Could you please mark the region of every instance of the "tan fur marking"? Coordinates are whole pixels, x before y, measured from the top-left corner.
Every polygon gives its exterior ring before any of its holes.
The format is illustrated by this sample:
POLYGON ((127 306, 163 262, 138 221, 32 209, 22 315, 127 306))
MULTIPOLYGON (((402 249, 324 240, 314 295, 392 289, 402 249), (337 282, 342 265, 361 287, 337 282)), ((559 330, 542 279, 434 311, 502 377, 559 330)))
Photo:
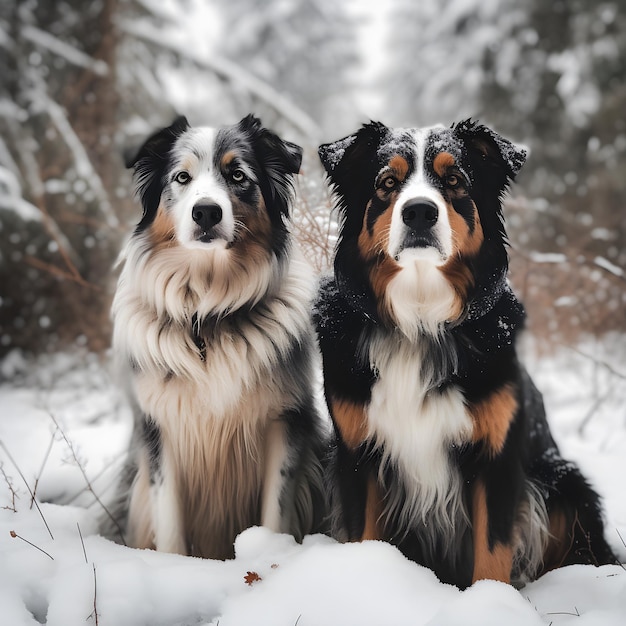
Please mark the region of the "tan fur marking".
POLYGON ((150 227, 150 234, 154 248, 159 248, 169 247, 175 244, 175 225, 171 218, 166 212, 162 205, 160 205, 157 211, 155 218, 150 227))
POLYGON ((451 204, 448 204, 448 216, 450 225, 452 230, 453 248, 455 253, 467 257, 472 257, 478 254, 484 240, 484 234, 478 212, 474 206, 474 228, 471 232, 468 224, 459 213, 456 212, 451 204))
POLYGON ((552 570, 561 566, 571 546, 572 539, 572 535, 567 527, 567 521, 563 512, 559 510, 554 510, 549 517, 549 535, 548 544, 544 553, 542 573, 552 570))
POLYGON ((350 448, 355 449, 366 439, 367 433, 367 422, 365 414, 364 407, 345 400, 337 400, 333 399, 331 402, 333 418, 340 432, 342 439, 350 448))
POLYGON ((233 200, 233 209, 236 226, 237 237, 233 249, 241 260, 252 265, 267 261, 271 248, 271 235, 272 229, 269 217, 262 197, 260 197, 257 207, 251 207, 233 200))
POLYGON ((393 210, 393 204, 390 205, 385 212, 378 216, 373 228, 372 233, 369 232, 367 226, 367 220, 370 207, 368 203, 364 216, 361 230, 358 240, 358 245, 364 259, 369 260, 373 259, 385 251, 388 243, 390 229, 393 210))
POLYGON ((383 536, 380 522, 383 509, 380 489, 374 476, 370 475, 368 479, 367 487, 365 513, 365 524, 361 540, 381 540, 383 536))
POLYGON ((384 317, 388 317, 390 314, 386 307, 386 301, 384 297, 388 284, 400 270, 400 266, 390 257, 386 255, 370 270, 370 281, 374 292, 377 297, 379 308, 379 313, 384 317))
POLYGON ((475 208, 474 213, 474 229, 470 234, 468 229, 468 235, 464 243, 462 250, 463 253, 469 256, 473 256, 477 255, 481 248, 484 241, 484 233, 482 227, 482 225, 478 211, 475 208))
POLYGON ((389 165, 397 176, 399 180, 403 181, 408 173, 409 166, 406 160, 402 156, 396 155, 389 160, 389 165))
MULTIPOLYGON (((374 225, 372 235, 373 251, 376 252, 386 249, 388 244, 392 218, 394 203, 383 213, 379 216, 374 225)), ((366 233, 366 227, 364 222, 363 228, 366 233)))
POLYGON ((473 437, 473 442, 485 441, 492 455, 498 454, 504 445, 510 424, 518 407, 514 388, 510 385, 506 385, 495 391, 482 401, 469 405, 468 409, 473 419, 474 424, 473 437))
POLYGON ((488 538, 489 523, 485 488, 483 482, 477 482, 474 488, 472 503, 472 518, 474 553, 474 565, 472 582, 484 579, 490 579, 510 583, 513 558, 513 546, 499 543, 490 550, 488 538))
MULTIPOLYGON (((385 212, 378 217, 375 224, 371 236, 367 229, 367 209, 364 217, 362 229, 358 239, 360 249, 364 259, 372 262, 369 275, 372 288, 377 297, 379 303, 383 303, 383 297, 388 284, 400 269, 396 262, 386 254, 393 211, 394 203, 392 203, 385 212)), ((387 315, 382 310, 380 314, 387 315)))
POLYGON ((455 164, 455 159, 450 153, 442 152, 437 155, 433 161, 433 167, 437 175, 441 177, 445 175, 447 169, 455 164))
POLYGON ((235 152, 231 150, 225 153, 222 158, 220 164, 222 168, 226 168, 236 157, 237 156, 235 152))
POLYGON ((464 244, 468 237, 469 233, 469 227, 467 223, 460 214, 456 212, 451 204, 447 204, 447 208, 448 218, 452 232, 453 246, 455 252, 464 252, 464 244))

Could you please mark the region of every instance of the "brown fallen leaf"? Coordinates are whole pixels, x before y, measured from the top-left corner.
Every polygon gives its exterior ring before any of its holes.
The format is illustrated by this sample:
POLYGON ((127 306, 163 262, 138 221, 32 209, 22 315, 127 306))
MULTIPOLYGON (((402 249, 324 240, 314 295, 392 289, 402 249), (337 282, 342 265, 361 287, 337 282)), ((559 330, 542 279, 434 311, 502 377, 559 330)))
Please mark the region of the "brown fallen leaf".
POLYGON ((244 577, 244 581, 245 581, 247 585, 252 586, 253 583, 263 580, 262 579, 256 572, 252 572, 248 571, 246 575, 244 577))

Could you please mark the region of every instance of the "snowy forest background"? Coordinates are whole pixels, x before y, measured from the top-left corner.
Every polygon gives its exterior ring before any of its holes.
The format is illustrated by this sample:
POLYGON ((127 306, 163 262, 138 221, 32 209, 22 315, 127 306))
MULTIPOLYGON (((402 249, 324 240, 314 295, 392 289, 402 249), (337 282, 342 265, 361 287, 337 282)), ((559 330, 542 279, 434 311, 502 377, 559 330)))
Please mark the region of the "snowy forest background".
POLYGON ((531 156, 513 189, 507 211, 512 250, 512 279, 530 313, 530 329, 543 348, 576 344, 583 334, 597 337, 626 330, 626 219, 626 13, 618 1, 442 0, 437 2, 389 1, 368 9, 368 3, 330 0, 166 0, 52 0, 4 0, 0 7, 0 358, 16 348, 29 355, 81 346, 100 353, 110 345, 109 303, 115 279, 112 267, 122 241, 140 214, 121 155, 156 128, 169 124, 176 111, 187 115, 193 124, 230 124, 253 111, 270 127, 306 148, 297 219, 307 253, 318 269, 326 268, 332 247, 328 242, 329 200, 315 153, 317 144, 344 136, 372 117, 390 125, 416 126, 475 117, 531 148, 531 156))
MULTIPOLYGON (((0 5, 0 367, 0 384, 39 386, 50 354, 71 353, 66 370, 94 358, 107 368, 111 333, 109 310, 116 279, 115 258, 141 213, 122 156, 182 112, 196 125, 231 124, 253 111, 267 126, 306 148, 293 224, 304 251, 317 270, 326 271, 332 258, 334 229, 331 201, 316 152, 318 144, 345 136, 372 118, 393 126, 421 126, 477 118, 513 140, 530 146, 531 154, 508 198, 505 211, 511 244, 511 280, 528 311, 527 358, 560 358, 556 369, 575 373, 569 388, 577 390, 579 428, 626 402, 626 210, 626 12, 617 0, 451 0, 366 2, 358 0, 102 0, 86 3, 76 0, 1 0, 0 5), (32 361, 43 363, 33 375, 32 361)), ((623 407, 617 417, 626 426, 623 407)))

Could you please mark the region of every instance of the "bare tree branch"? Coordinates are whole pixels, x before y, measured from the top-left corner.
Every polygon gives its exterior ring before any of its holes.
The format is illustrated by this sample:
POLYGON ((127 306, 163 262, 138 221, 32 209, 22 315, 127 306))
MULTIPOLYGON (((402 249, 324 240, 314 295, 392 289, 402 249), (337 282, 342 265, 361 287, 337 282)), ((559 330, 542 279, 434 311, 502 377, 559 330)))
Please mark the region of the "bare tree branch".
POLYGON ((99 202, 100 209, 105 217, 109 226, 115 228, 120 226, 119 219, 112 209, 111 203, 100 176, 93 165, 82 142, 74 131, 61 106, 50 98, 46 98, 44 103, 45 109, 59 132, 59 136, 63 137, 73 157, 76 170, 80 176, 84 178, 93 191, 99 202))
POLYGON ((14 512, 17 512, 16 504, 15 500, 19 497, 13 486, 13 485, 9 477, 6 473, 4 469, 3 464, 0 464, 0 471, 6 483, 8 488, 11 495, 11 504, 3 507, 3 509, 10 510, 14 512))
POLYGON ((187 48, 164 40, 160 32, 148 26, 125 20, 120 24, 120 28, 131 35, 174 53, 192 62, 199 67, 209 71, 222 79, 243 89, 258 98, 288 121, 313 143, 318 143, 318 139, 321 133, 318 125, 303 111, 271 86, 257 78, 235 63, 228 59, 222 57, 204 58, 195 53, 193 48, 187 48))
POLYGON ((26 25, 21 30, 21 36, 36 46, 46 49, 54 54, 63 58, 71 64, 91 70, 96 74, 102 76, 106 75, 109 69, 106 63, 101 60, 95 59, 47 32, 30 25, 26 25))
POLYGON ((67 272, 53 265, 49 264, 29 255, 26 255, 23 260, 28 264, 36 268, 49 273, 55 277, 75 282, 80 285, 97 291, 101 290, 99 286, 84 280, 80 275, 73 272, 67 272))
POLYGON ((613 375, 623 380, 626 380, 626 374, 623 373, 617 370, 607 363, 594 357, 571 345, 564 343, 558 342, 563 346, 599 366, 604 368, 613 375))

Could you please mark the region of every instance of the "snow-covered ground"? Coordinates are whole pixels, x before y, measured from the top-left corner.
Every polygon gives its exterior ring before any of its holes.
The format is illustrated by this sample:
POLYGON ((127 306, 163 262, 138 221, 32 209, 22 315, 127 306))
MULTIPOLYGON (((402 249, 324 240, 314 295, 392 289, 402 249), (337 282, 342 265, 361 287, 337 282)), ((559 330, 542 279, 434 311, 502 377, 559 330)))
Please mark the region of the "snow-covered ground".
MULTIPOLYGON (((113 544, 95 534, 95 519, 101 510, 90 490, 105 498, 120 466, 130 429, 130 416, 106 369, 94 355, 58 356, 28 365, 14 352, 0 366, 0 390, 0 508, 0 542, 0 626, 18 626, 45 623, 53 626, 104 625, 262 625, 283 626, 356 625, 514 625, 555 624, 622 626, 626 623, 626 570, 616 566, 575 566, 552 572, 519 591, 500 583, 483 580, 464 592, 439 582, 430 571, 406 560, 394 547, 378 542, 341 545, 324 536, 307 537, 302 545, 261 528, 251 528, 237 538, 235 560, 221 562, 136 550, 113 544), (29 490, 36 491, 40 512, 32 505, 29 490), (51 499, 64 505, 43 503, 51 499)), ((626 374, 624 360, 626 337, 615 337, 601 344, 589 343, 549 358, 529 357, 530 368, 545 397, 553 429, 564 454, 577 461, 605 499, 608 538, 624 561, 626 554, 626 500, 623 483, 626 472, 626 374)))

